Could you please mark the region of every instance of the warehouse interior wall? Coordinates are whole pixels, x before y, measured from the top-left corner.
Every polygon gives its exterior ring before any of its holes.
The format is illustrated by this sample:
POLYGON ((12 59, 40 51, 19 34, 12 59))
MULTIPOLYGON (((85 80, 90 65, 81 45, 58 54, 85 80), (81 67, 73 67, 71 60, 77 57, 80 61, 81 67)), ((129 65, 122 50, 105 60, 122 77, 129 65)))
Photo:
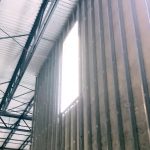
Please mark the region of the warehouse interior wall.
POLYGON ((33 123, 33 141, 32 150, 150 150, 150 135, 149 131, 150 127, 150 60, 150 46, 149 42, 150 36, 150 32, 149 27, 150 21, 149 17, 150 13, 150 3, 146 0, 141 1, 137 0, 81 0, 71 15, 54 47, 51 51, 48 58, 45 62, 37 78, 33 123), (67 34, 77 19, 79 26, 79 36, 80 76, 80 83, 79 98, 74 101, 64 112, 60 112, 61 67, 62 59, 62 44, 67 34))

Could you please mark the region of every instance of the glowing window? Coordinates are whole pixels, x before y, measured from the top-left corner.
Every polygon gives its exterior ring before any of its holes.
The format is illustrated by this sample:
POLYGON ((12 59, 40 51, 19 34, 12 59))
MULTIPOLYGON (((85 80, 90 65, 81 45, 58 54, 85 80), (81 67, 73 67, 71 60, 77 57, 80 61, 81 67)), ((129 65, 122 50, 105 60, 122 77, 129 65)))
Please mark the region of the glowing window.
POLYGON ((63 44, 63 49, 62 66, 62 73, 61 98, 61 112, 63 112, 77 97, 78 99, 79 93, 79 54, 78 29, 78 23, 75 23, 75 24, 67 36, 63 44))

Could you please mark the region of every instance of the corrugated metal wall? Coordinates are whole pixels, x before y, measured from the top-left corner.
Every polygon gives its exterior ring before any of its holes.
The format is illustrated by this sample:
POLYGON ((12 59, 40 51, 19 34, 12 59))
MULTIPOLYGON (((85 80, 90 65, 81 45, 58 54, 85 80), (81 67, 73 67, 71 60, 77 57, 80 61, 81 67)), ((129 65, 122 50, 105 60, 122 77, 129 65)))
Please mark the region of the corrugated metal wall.
POLYGON ((50 56, 43 66, 37 78, 36 88, 35 103, 34 109, 33 128, 33 146, 32 148, 36 150, 41 150, 52 149, 54 150, 57 143, 55 143, 56 139, 57 129, 57 124, 58 122, 57 117, 59 109, 58 104, 58 97, 59 89, 58 87, 60 75, 59 73, 60 68, 61 52, 60 50, 61 44, 57 44, 59 45, 54 48, 56 49, 51 51, 50 56))
MULTIPOLYGON (((59 109, 58 102, 58 84, 60 72, 59 59, 61 55, 61 47, 59 53, 58 53, 56 48, 51 51, 50 57, 41 70, 37 80, 36 100, 34 113, 33 150, 44 150, 48 149, 55 150, 137 150, 150 150, 150 135, 149 131, 150 127, 150 61, 150 41, 149 43, 150 35, 150 4, 149 0, 83 0, 79 3, 77 11, 79 22, 80 54, 80 97, 62 114, 56 115, 59 109)), ((70 22, 75 22, 75 16, 73 15, 66 28, 67 32, 70 28, 70 22)), ((61 39, 65 38, 62 34, 61 39)), ((64 30, 64 35, 67 33, 64 30)))

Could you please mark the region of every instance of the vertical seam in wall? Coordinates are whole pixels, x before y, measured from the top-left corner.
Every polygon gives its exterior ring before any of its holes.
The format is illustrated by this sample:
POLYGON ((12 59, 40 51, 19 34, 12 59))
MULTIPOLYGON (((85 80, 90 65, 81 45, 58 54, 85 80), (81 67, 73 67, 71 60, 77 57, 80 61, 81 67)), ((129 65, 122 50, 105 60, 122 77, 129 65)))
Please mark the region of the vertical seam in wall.
POLYGON ((134 26, 136 38, 137 49, 138 59, 140 72, 142 85, 143 92, 143 96, 145 101, 145 105, 147 114, 146 114, 148 122, 148 127, 150 130, 150 97, 148 87, 147 77, 146 74, 144 60, 143 53, 142 44, 140 31, 138 19, 137 14, 136 5, 135 0, 132 0, 131 3, 131 4, 133 19, 134 26))
POLYGON ((100 19, 100 31, 101 35, 100 36, 101 40, 100 38, 101 42, 100 40, 101 45, 102 61, 103 76, 104 92, 104 97, 105 109, 106 117, 107 133, 107 138, 108 146, 108 150, 112 150, 112 140, 111 129, 110 116, 110 112, 109 108, 110 106, 109 104, 108 89, 107 72, 106 69, 106 61, 105 50, 104 35, 104 30, 103 15, 103 11, 102 0, 100 0, 99 3, 99 11, 100 15, 99 13, 100 19))
POLYGON ((118 0, 119 17, 120 24, 121 30, 121 37, 123 49, 122 50, 123 57, 124 59, 125 71, 127 86, 128 97, 129 101, 130 115, 131 119, 132 131, 134 142, 134 144, 133 145, 135 150, 140 150, 139 142, 138 131, 137 122, 136 120, 134 99, 132 87, 132 85, 130 71, 128 55, 127 40, 125 29, 125 24, 124 20, 123 7, 122 0, 118 0))
POLYGON ((94 8, 95 1, 91 0, 91 15, 92 19, 91 17, 92 23, 92 38, 94 42, 93 43, 93 66, 95 71, 94 73, 95 83, 94 81, 95 85, 95 97, 94 106, 95 110, 96 122, 96 138, 97 142, 96 140, 98 150, 102 149, 102 143, 101 138, 102 140, 101 133, 100 117, 99 105, 99 101, 100 97, 99 99, 98 88, 98 75, 97 77, 98 73, 97 63, 96 54, 96 36, 95 32, 97 32, 95 28, 95 14, 94 10, 95 6, 94 8))
POLYGON ((120 97, 118 78, 117 64, 116 57, 115 47, 114 34, 113 26, 112 15, 112 5, 111 0, 108 0, 108 9, 109 25, 111 46, 112 63, 113 67, 113 71, 114 85, 116 105, 117 111, 117 120, 119 132, 119 138, 120 146, 121 150, 124 150, 125 148, 124 134, 123 130, 123 126, 122 113, 121 108, 120 97))
POLYGON ((85 23, 84 21, 85 27, 85 43, 86 59, 86 81, 87 87, 89 90, 86 91, 89 91, 85 94, 87 94, 86 97, 88 98, 83 100, 87 102, 86 103, 87 114, 86 114, 88 117, 87 121, 88 125, 88 134, 87 132, 88 140, 88 150, 92 150, 92 132, 91 117, 91 107, 90 96, 90 78, 89 73, 90 75, 89 64, 89 52, 88 41, 89 37, 88 26, 89 26, 88 21, 88 12, 87 14, 88 10, 87 1, 84 0, 85 4, 84 2, 84 7, 85 23))

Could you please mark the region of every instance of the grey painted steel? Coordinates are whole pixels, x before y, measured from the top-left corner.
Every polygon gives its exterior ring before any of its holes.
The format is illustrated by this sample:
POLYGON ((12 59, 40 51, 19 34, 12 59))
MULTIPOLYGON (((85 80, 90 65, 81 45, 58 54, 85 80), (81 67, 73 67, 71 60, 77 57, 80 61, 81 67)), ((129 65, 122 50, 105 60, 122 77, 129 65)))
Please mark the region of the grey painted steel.
MULTIPOLYGON (((8 111, 2 112, 0 110, 0 116, 8 117, 15 118, 20 118, 20 115, 17 115, 12 113, 6 112, 8 111)), ((22 119, 27 120, 32 120, 32 117, 28 116, 23 116, 22 119)))
POLYGON ((32 99, 30 101, 21 115, 18 119, 14 124, 12 127, 12 129, 10 133, 9 133, 7 137, 3 143, 1 147, 3 148, 1 149, 4 149, 11 139, 14 134, 16 130, 17 128, 18 130, 21 121, 23 117, 27 115, 32 107, 33 101, 34 101, 34 97, 32 97, 32 99))
MULTIPOLYGON (((30 134, 31 130, 21 129, 18 128, 14 130, 24 132, 29 132, 30 134)), ((13 130, 13 127, 8 127, 0 126, 0 129, 11 130, 13 130)), ((14 132, 14 134, 15 134, 15 133, 14 132)))
POLYGON ((23 34, 21 35, 16 35, 10 36, 0 37, 0 40, 2 40, 10 38, 14 38, 19 37, 28 36, 30 34, 23 34))

